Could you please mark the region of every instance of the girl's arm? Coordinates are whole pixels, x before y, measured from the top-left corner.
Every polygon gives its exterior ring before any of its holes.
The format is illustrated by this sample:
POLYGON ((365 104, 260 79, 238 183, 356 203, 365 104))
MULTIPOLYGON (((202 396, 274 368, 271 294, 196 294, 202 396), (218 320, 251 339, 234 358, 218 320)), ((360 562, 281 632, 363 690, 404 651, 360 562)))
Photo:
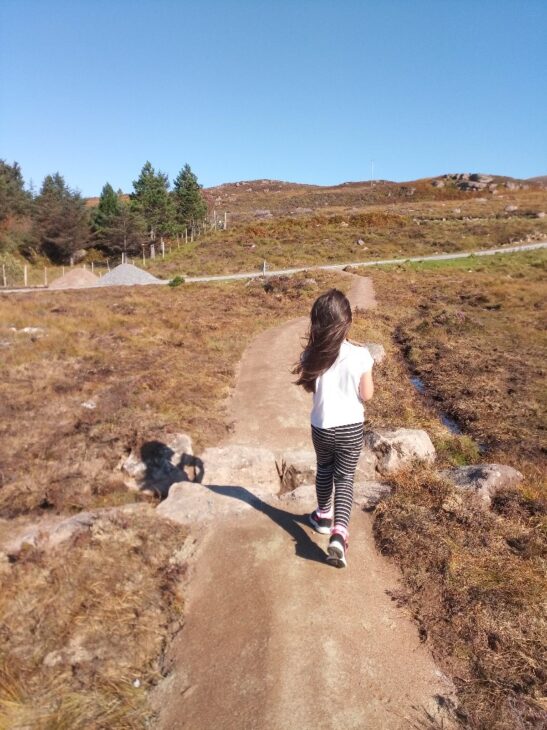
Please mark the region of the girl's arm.
POLYGON ((372 375, 372 369, 362 374, 359 385, 359 394, 362 400, 366 401, 370 400, 373 396, 374 391, 374 387, 372 375))

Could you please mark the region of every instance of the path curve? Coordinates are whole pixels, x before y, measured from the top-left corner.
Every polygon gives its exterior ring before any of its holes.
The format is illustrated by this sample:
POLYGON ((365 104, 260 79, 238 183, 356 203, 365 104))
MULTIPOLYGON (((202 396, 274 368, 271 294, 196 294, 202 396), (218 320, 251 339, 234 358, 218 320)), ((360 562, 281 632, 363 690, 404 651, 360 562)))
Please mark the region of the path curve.
MULTIPOLYGON (((237 516, 223 517, 208 527, 196 559, 183 629, 169 650, 168 661, 172 671, 156 693, 160 730, 225 730, 345 729, 398 730, 426 727, 428 717, 440 718, 439 697, 452 697, 452 684, 440 673, 409 616, 389 597, 400 588, 398 569, 375 550, 371 515, 354 509, 348 569, 337 570, 325 564, 326 537, 313 533, 304 516, 314 505, 292 507, 274 498, 237 516)), ((296 359, 307 319, 297 319, 258 336, 244 353, 231 406, 236 418, 235 431, 228 443, 243 443, 276 449, 303 444, 309 449, 309 396, 299 396, 288 367, 296 359)), ((371 280, 354 276, 350 294, 353 307, 375 306, 371 280)))

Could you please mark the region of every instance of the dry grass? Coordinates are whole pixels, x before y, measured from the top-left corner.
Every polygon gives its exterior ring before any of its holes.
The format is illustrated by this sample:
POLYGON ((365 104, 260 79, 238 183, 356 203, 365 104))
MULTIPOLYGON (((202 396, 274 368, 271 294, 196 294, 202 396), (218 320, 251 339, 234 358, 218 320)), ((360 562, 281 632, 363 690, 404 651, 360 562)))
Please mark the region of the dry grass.
POLYGON ((377 509, 374 523, 375 537, 381 550, 395 559, 402 569, 406 588, 393 598, 408 605, 419 625, 422 638, 428 641, 438 662, 454 680, 458 692, 462 724, 472 729, 505 730, 543 728, 547 720, 545 701, 545 633, 547 625, 544 602, 546 587, 544 560, 546 547, 545 530, 547 505, 514 491, 499 495, 491 512, 476 504, 471 496, 461 495, 429 469, 416 468, 401 473, 394 479, 395 493, 377 509))
POLYGON ((114 511, 99 518, 88 531, 53 551, 43 552, 28 546, 12 563, 0 563, 0 726, 4 730, 20 728, 83 730, 89 728, 143 728, 150 715, 146 702, 146 692, 161 676, 161 660, 166 641, 182 627, 184 600, 181 592, 187 564, 179 556, 187 535, 182 528, 157 519, 144 509, 126 514, 114 511))

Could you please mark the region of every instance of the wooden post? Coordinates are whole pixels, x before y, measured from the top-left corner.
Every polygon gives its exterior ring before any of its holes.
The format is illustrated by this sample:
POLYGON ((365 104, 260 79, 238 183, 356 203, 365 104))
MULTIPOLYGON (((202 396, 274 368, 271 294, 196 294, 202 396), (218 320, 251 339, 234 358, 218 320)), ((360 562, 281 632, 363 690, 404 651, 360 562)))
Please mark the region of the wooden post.
POLYGON ((155 259, 155 245, 156 244, 152 243, 150 245, 150 257, 151 259, 155 259))
POLYGON ((145 249, 143 244, 142 249, 143 267, 144 269, 146 265, 145 260, 146 262, 145 255, 145 249))
POLYGON ((107 257, 107 270, 110 271, 109 259, 107 257))
POLYGON ((72 255, 70 258, 70 266, 72 267, 74 264, 74 260, 72 255))
POLYGON ((224 230, 228 229, 227 228, 227 213, 225 210, 224 215, 224 230))
POLYGON ((45 265, 44 267, 44 286, 47 287, 48 285, 47 267, 45 265))
POLYGON ((94 263, 92 260, 91 265, 91 272, 94 273, 94 263))
POLYGON ((24 265, 24 286, 27 287, 28 285, 28 269, 27 265, 24 265))
POLYGON ((186 226, 185 228, 185 242, 187 245, 188 241, 188 230, 186 226))
POLYGON ((5 264, 2 264, 3 283, 3 286, 6 287, 7 285, 6 275, 5 264))
POLYGON ((86 270, 87 270, 87 266, 85 262, 83 265, 83 269, 86 270))
POLYGON ((163 237, 161 237, 160 240, 162 255, 162 259, 166 258, 165 257, 165 245, 163 237))
POLYGON ((194 228, 192 225, 191 232, 191 242, 195 241, 194 240, 194 228))
POLYGON ((63 264, 62 269, 62 276, 64 276, 65 272, 65 268, 63 264))

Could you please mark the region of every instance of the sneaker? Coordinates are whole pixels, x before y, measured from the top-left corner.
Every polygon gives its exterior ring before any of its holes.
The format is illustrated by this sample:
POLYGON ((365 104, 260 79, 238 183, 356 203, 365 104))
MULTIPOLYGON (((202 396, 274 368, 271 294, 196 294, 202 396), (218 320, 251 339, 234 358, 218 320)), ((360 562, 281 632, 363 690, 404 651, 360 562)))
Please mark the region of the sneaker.
POLYGON ((321 534, 330 534, 333 522, 332 518, 322 517, 319 515, 317 510, 314 510, 308 517, 310 523, 317 532, 321 534))
POLYGON ((336 567, 341 568, 347 566, 346 554, 348 547, 348 543, 344 537, 340 534, 335 532, 332 535, 329 542, 327 560, 328 563, 336 567))

